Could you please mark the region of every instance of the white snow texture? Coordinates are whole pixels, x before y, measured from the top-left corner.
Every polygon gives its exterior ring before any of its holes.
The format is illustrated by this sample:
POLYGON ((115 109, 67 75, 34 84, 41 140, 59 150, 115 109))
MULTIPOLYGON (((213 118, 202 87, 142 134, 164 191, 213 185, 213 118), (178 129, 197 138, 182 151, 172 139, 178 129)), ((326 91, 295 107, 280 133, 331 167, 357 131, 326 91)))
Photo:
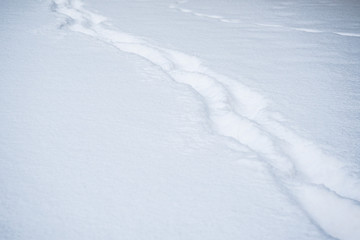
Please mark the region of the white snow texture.
POLYGON ((360 7, 358 3, 350 1, 170 1, 55 0, 21 5, 21 1, 6 4, 1 31, 10 37, 1 43, 7 49, 1 59, 8 64, 1 69, 1 126, 1 185, 0 239, 344 239, 355 240, 360 238, 360 183, 357 140, 359 142, 359 100, 360 26, 352 12, 360 7), (326 13, 336 13, 337 8, 349 14, 332 15, 337 21, 328 20, 326 13), (33 20, 27 24, 16 17, 33 20), (19 48, 12 42, 21 39, 19 48), (29 12, 23 15, 21 8, 26 8, 29 12), (21 52, 28 55, 24 61, 21 52))

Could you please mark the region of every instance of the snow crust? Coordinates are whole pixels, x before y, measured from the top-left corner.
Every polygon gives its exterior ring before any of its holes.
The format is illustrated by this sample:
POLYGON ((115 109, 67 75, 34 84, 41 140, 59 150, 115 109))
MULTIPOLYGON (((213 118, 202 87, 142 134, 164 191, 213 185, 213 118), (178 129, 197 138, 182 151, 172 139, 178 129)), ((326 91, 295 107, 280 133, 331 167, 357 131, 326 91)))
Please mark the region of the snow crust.
MULTIPOLYGON (((66 30, 83 35, 71 35, 74 43, 59 51, 60 60, 44 66, 54 66, 45 79, 51 78, 52 70, 72 59, 61 54, 81 47, 82 43, 100 45, 99 50, 101 59, 87 65, 95 68, 79 82, 83 70, 74 70, 84 64, 74 61, 73 68, 44 88, 27 83, 33 91, 42 90, 40 97, 31 92, 29 96, 30 104, 2 125, 11 127, 4 135, 18 144, 4 143, 2 167, 10 171, 2 176, 5 184, 3 201, 11 207, 2 211, 3 237, 10 239, 45 239, 55 231, 55 239, 100 238, 105 236, 116 239, 122 234, 128 239, 239 239, 285 239, 322 238, 357 239, 360 235, 360 182, 356 170, 349 168, 354 162, 347 162, 305 137, 291 126, 284 115, 273 109, 273 103, 258 90, 235 78, 226 76, 208 66, 197 56, 157 44, 152 40, 120 30, 105 17, 91 10, 80 0, 53 0, 50 9, 61 19, 60 30, 72 34, 66 30), (30 223, 34 213, 25 209, 39 198, 43 199, 35 209, 44 213, 35 223, 30 223), (102 58, 110 63, 115 59, 121 63, 122 71, 111 69, 113 76, 102 66, 102 58), (15 136, 30 130, 30 136, 44 137, 39 145, 32 142, 15 136), (102 80, 119 77, 133 90, 139 91, 137 95, 121 89, 127 85, 102 80), (53 192, 50 185, 38 192, 24 189, 37 187, 48 181, 54 183, 58 192, 53 192), (45 231, 38 230, 36 224, 45 224, 49 221, 56 221, 45 231), (30 118, 21 125, 11 123, 24 114, 30 118), (57 120, 63 116, 54 111, 55 107, 61 109, 64 103, 70 104, 62 110, 66 120, 57 120), (73 202, 68 200, 83 183, 84 188, 73 202), (27 187, 18 176, 20 172, 33 182, 27 187), (67 218, 75 210, 76 215, 66 225, 67 219, 54 220, 52 216, 67 218), (175 100, 175 105, 165 104, 174 95, 186 100, 175 100), (160 92, 155 105, 144 104, 160 92), (62 203, 66 214, 56 211, 55 205, 62 203), (68 77, 64 90, 58 81, 68 77), (50 124, 52 119, 56 125, 42 129, 38 126, 50 124), (128 82, 149 77, 151 84, 144 81, 128 82), (118 130, 117 120, 127 125, 118 130), (83 102, 78 103, 79 93, 84 95, 83 102), (86 79, 92 79, 93 86, 88 87, 86 79), (117 96, 112 87, 126 96, 117 96), (19 221, 18 216, 25 217, 25 222, 19 221), (137 66, 129 66, 128 62, 135 62, 137 66), (22 203, 21 193, 27 196, 22 203), (84 220, 85 216, 92 216, 91 220, 84 220), (60 224, 58 231, 51 228, 60 224), (40 101, 51 100, 49 105, 40 101), (142 122, 138 119, 155 119, 142 122), (68 132, 69 136, 62 135, 62 131, 68 132), (185 114, 176 113, 180 108, 185 114), (107 211, 99 211, 101 205, 107 211), (95 236, 91 226, 97 229, 95 236), (17 186, 11 184, 15 178, 17 186), (137 69, 142 69, 140 76, 137 69)), ((224 24, 234 25, 244 21, 236 16, 207 13, 197 9, 199 5, 192 7, 191 2, 182 1, 165 5, 169 11, 178 13, 185 17, 191 16, 224 24)), ((309 34, 325 34, 358 39, 357 32, 324 30, 257 21, 249 25, 261 27, 263 31, 291 31, 309 34)), ((13 85, 8 80, 4 82, 4 96, 13 100, 2 105, 9 113, 13 107, 19 109, 24 103, 15 95, 27 88, 13 85)), ((11 73, 4 79, 13 79, 11 73)))

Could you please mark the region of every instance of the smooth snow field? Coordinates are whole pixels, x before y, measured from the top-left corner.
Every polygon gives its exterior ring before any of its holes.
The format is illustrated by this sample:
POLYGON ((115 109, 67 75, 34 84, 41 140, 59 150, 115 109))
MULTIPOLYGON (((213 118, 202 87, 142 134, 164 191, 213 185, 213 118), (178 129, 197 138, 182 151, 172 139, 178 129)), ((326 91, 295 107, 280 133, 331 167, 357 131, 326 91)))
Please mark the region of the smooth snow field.
POLYGON ((0 5, 0 114, 0 240, 87 240, 91 239, 138 240, 180 240, 333 239, 356 240, 360 238, 360 0, 200 0, 1 0, 0 5))

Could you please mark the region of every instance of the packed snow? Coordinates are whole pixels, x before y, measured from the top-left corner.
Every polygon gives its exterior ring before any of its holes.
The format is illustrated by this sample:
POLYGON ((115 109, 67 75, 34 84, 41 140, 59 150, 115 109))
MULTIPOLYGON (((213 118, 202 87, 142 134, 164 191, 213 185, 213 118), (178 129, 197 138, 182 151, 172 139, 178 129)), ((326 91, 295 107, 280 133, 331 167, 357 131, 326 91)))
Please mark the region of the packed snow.
POLYGON ((1 143, 0 148, 1 182, 0 239, 283 239, 360 239, 360 234, 360 83, 360 2, 348 0, 271 0, 216 1, 212 0, 155 0, 151 1, 97 0, 39 0, 35 1, 5 0, 0 3, 1 18, 0 29, 2 46, 0 74, 1 143))

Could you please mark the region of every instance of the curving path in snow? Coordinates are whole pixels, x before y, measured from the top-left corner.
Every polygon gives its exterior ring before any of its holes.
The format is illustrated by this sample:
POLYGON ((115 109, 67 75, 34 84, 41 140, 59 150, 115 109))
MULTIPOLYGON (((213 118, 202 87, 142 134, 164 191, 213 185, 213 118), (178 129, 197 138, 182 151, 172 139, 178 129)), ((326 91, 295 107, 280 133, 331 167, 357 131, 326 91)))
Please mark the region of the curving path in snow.
MULTIPOLYGON (((52 4, 52 10, 65 16, 66 20, 63 26, 108 44, 124 52, 136 55, 150 62, 165 73, 176 82, 188 85, 198 93, 207 108, 208 118, 214 133, 226 137, 232 138, 252 151, 258 156, 273 174, 280 186, 285 189, 290 198, 294 198, 313 221, 331 236, 342 239, 356 239, 360 234, 360 181, 340 161, 326 154, 312 142, 299 136, 286 125, 281 114, 270 111, 267 107, 267 101, 259 94, 238 81, 219 74, 204 66, 199 58, 180 52, 153 45, 138 37, 108 27, 105 17, 86 10, 80 0, 54 0, 52 4)), ((197 16, 214 18, 224 22, 235 22, 231 19, 195 13, 190 10, 179 8, 179 2, 171 6, 183 12, 189 12, 197 16)))

